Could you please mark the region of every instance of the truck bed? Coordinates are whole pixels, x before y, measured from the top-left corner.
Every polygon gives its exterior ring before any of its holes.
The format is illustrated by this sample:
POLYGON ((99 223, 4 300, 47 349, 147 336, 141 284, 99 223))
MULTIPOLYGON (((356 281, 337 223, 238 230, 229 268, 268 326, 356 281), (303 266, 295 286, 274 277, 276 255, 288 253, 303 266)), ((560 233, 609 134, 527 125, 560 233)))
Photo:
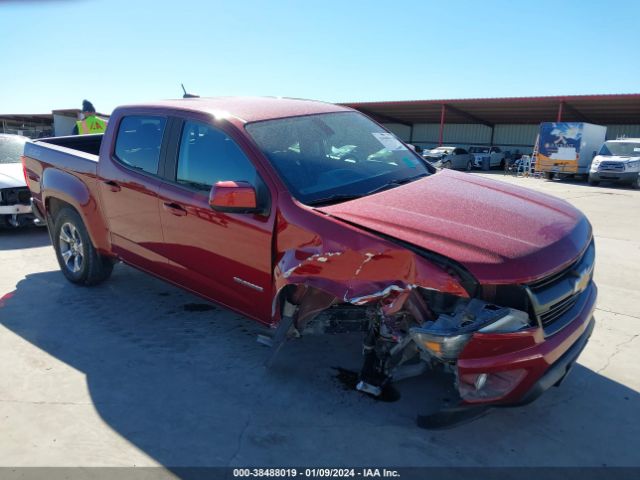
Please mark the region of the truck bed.
POLYGON ((102 141, 103 135, 98 133, 97 135, 89 135, 45 138, 37 140, 25 146, 25 155, 46 164, 53 165, 57 168, 68 171, 95 176, 97 173, 98 156, 102 141))

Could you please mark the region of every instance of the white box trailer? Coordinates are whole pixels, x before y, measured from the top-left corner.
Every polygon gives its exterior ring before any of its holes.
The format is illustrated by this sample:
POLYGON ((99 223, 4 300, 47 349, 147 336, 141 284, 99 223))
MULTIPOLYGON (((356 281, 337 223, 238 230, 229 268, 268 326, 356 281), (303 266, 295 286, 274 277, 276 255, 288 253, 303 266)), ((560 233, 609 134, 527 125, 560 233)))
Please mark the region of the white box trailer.
POLYGON ((545 122, 540 124, 538 152, 536 163, 536 171, 544 173, 547 178, 552 178, 556 173, 564 176, 585 175, 589 173, 592 160, 604 142, 606 135, 606 127, 582 122, 545 122))

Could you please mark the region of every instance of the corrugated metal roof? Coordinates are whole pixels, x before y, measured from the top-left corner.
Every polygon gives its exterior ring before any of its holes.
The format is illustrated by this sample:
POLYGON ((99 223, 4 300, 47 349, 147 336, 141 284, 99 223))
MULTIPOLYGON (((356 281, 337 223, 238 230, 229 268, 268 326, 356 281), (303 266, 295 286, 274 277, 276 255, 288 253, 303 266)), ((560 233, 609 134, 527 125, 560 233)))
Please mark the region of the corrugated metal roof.
POLYGON ((391 122, 411 124, 416 123, 440 123, 443 104, 445 108, 445 123, 476 123, 488 125, 503 124, 534 124, 546 121, 556 121, 560 110, 562 121, 581 121, 604 125, 609 124, 640 124, 640 94, 583 95, 531 97, 480 98, 460 99, 388 101, 378 102, 351 102, 342 104, 359 110, 382 122, 391 122))

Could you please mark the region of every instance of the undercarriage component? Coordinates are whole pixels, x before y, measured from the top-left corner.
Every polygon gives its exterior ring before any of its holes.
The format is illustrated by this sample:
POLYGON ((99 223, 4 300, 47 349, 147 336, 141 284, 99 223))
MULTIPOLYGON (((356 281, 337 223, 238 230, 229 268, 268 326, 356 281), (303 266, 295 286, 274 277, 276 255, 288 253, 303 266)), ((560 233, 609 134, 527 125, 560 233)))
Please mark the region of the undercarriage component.
POLYGON ((371 384, 361 380, 357 383, 356 389, 361 392, 366 393, 373 396, 378 397, 382 394, 382 386, 371 384))
POLYGON ((34 217, 31 213, 18 213, 20 214, 12 213, 14 214, 4 215, 0 214, 0 227, 10 227, 15 228, 29 226, 38 224, 34 217))
POLYGON ((265 367, 270 368, 272 365, 280 350, 286 341, 289 334, 292 329, 297 333, 294 324, 294 318, 298 307, 295 305, 285 300, 283 307, 283 312, 281 320, 276 330, 272 340, 272 351, 265 363, 265 367))
POLYGON ((377 343, 379 335, 379 326, 373 321, 363 343, 363 353, 364 359, 362 368, 360 374, 360 380, 356 388, 361 391, 378 397, 382 392, 382 388, 389 378, 384 374, 383 367, 376 351, 377 343))

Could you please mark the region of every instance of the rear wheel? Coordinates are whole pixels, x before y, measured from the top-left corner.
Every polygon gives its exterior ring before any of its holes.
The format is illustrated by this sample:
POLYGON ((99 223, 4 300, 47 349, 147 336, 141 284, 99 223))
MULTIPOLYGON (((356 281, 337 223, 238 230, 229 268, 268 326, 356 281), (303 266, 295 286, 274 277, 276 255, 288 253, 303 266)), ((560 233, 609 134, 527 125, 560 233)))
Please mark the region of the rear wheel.
POLYGON ((66 278, 73 283, 84 285, 95 285, 107 279, 111 274, 113 267, 113 263, 111 259, 98 254, 90 239, 80 215, 74 210, 70 208, 64 208, 56 215, 53 233, 53 243, 59 265, 66 278))

